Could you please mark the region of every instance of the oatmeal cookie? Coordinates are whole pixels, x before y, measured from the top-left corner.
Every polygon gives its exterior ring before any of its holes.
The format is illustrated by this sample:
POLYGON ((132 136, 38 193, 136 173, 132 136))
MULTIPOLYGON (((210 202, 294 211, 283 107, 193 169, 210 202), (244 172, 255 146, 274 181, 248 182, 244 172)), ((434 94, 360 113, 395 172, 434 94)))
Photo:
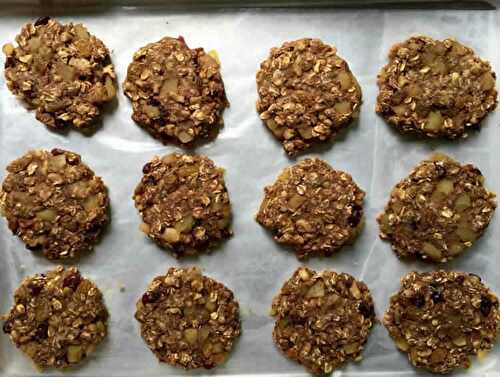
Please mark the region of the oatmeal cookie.
POLYGON ((114 67, 111 63, 109 51, 101 40, 90 34, 82 24, 62 24, 48 17, 39 18, 34 24, 28 24, 22 28, 21 33, 16 37, 17 47, 10 43, 3 46, 3 51, 6 55, 5 75, 8 88, 36 111, 36 117, 39 121, 52 128, 62 128, 71 125, 77 128, 84 128, 90 126, 100 114, 104 105, 116 96, 114 67))
POLYGON ((137 310, 135 316, 140 323, 142 337, 161 362, 188 369, 201 368, 210 369, 224 363, 228 357, 235 341, 239 336, 241 331, 240 327, 239 306, 232 292, 222 284, 201 274, 200 269, 195 268, 170 268, 166 275, 156 277, 149 286, 147 292, 137 301, 137 310))
POLYGON ((277 139, 281 141, 287 154, 292 156, 314 144, 328 140, 334 137, 354 119, 358 117, 361 103, 361 88, 346 62, 338 56, 336 48, 323 43, 318 39, 307 38, 284 43, 280 48, 271 49, 270 56, 262 63, 256 77, 259 98, 257 102, 257 110, 261 118, 277 139))
POLYGON ((306 159, 284 170, 273 185, 265 188, 265 196, 256 217, 257 221, 272 232, 276 241, 294 248, 299 259, 314 255, 322 255, 329 256, 346 244, 351 243, 357 236, 363 224, 363 201, 365 194, 356 184, 350 175, 344 172, 335 170, 323 160, 316 159, 306 159))
POLYGON ((496 195, 484 188, 484 178, 479 169, 469 164, 463 165, 442 154, 435 154, 431 159, 420 162, 407 178, 398 183, 392 191, 384 212, 378 218, 381 239, 390 241, 395 252, 400 258, 416 257, 433 262, 446 262, 468 249, 485 231, 493 215, 496 205, 496 195))
POLYGON ((494 345, 500 328, 500 313, 498 299, 492 291, 485 286, 477 275, 460 272, 437 271, 422 273, 412 272, 401 279, 401 289, 390 298, 390 306, 384 316, 384 325, 400 350, 407 353, 410 361, 415 367, 427 369, 434 373, 447 374, 459 368, 468 368, 471 363, 469 357, 491 349, 494 345))
POLYGON ((17 347, 30 357, 38 368, 66 368, 79 363, 93 352, 98 344, 105 338, 107 331, 106 325, 108 313, 104 304, 102 294, 93 282, 83 277, 75 267, 71 267, 66 270, 61 266, 51 271, 25 278, 15 293, 15 302, 9 313, 0 318, 4 321, 3 332, 7 334, 17 347))
POLYGON ((181 145, 190 147, 198 139, 215 137, 223 122, 222 115, 225 108, 229 106, 220 72, 220 65, 217 55, 213 52, 206 53, 202 48, 190 49, 182 37, 174 38, 166 37, 157 42, 151 43, 140 49, 134 54, 133 61, 129 66, 127 76, 123 86, 125 95, 132 101, 133 111, 132 119, 149 132, 152 136, 165 143, 173 141, 181 145))
POLYGON ((451 139, 467 136, 467 132, 472 129, 479 129, 481 120, 497 106, 496 76, 489 63, 476 56, 473 50, 451 39, 440 41, 424 36, 417 36, 394 46, 389 53, 389 63, 381 71, 378 77, 379 94, 377 100, 376 111, 398 130, 430 137, 443 137, 451 139))
POLYGON ((101 178, 94 175, 93 171, 82 162, 78 154, 60 149, 53 149, 52 151, 38 150, 31 151, 9 164, 7 168, 8 174, 3 183, 0 192, 0 213, 5 216, 11 231, 23 241, 30 250, 42 252, 49 259, 59 259, 72 258, 91 250, 108 222, 108 212, 109 202, 106 188, 101 178))
POLYGON ((335 369, 342 367, 349 360, 360 360, 363 348, 375 320, 374 304, 368 288, 365 283, 358 281, 348 274, 325 271, 318 273, 305 267, 299 267, 294 274, 283 286, 279 295, 274 298, 271 313, 276 319, 273 334, 274 341, 285 355, 303 365, 311 372, 317 374, 329 374, 335 369))
POLYGON ((140 229, 160 246, 174 253, 176 257, 187 255, 195 255, 212 248, 221 241, 231 236, 231 207, 223 176, 224 170, 215 166, 212 160, 204 156, 178 154, 174 153, 161 158, 156 157, 145 165, 143 169, 144 176, 136 188, 133 198, 143 220, 140 229))

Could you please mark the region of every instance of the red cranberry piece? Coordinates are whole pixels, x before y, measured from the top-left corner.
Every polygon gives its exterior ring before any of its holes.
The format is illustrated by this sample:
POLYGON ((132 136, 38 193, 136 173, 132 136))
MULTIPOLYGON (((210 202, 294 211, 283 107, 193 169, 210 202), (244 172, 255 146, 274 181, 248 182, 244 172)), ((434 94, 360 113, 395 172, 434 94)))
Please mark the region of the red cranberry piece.
POLYGON ((65 277, 63 281, 63 287, 69 287, 75 292, 81 281, 81 276, 79 272, 78 271, 73 273, 72 273, 65 277))

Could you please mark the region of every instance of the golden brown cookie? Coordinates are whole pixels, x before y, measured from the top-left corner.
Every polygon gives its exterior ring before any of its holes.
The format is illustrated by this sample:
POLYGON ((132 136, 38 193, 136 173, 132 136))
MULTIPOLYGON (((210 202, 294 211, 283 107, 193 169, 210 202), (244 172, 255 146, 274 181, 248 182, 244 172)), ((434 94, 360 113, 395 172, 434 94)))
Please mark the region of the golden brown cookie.
POLYGON ((114 67, 111 62, 109 51, 101 40, 90 34, 82 24, 62 24, 48 17, 42 17, 33 24, 28 24, 23 27, 20 34, 16 37, 17 47, 10 43, 3 46, 3 51, 6 55, 5 75, 8 88, 36 111, 36 118, 49 127, 62 128, 69 126, 84 128, 92 125, 101 112, 104 105, 116 96, 114 67))
POLYGON ((61 266, 51 271, 25 278, 15 293, 15 302, 9 313, 0 318, 4 321, 3 332, 8 334, 14 345, 31 358, 38 368, 66 368, 80 363, 89 355, 94 352, 97 346, 105 337, 107 333, 106 325, 108 314, 100 291, 93 282, 83 277, 75 267, 65 269, 61 266))
POLYGON ((294 248, 299 259, 311 256, 329 256, 346 244, 351 243, 357 236, 361 229, 363 222, 363 201, 365 194, 356 184, 350 175, 344 172, 335 170, 326 162, 316 158, 306 159, 284 170, 274 184, 265 188, 265 196, 256 217, 257 221, 272 232, 276 241, 294 248))
POLYGON ((287 154, 291 156, 307 149, 312 145, 332 139, 354 119, 358 117, 362 96, 360 86, 344 60, 338 56, 336 48, 325 44, 318 39, 306 38, 284 43, 281 47, 271 49, 270 55, 261 65, 257 75, 257 86, 259 98, 257 102, 257 110, 265 124, 282 144, 287 154))
POLYGON ((156 277, 149 286, 147 292, 137 301, 137 310, 135 316, 140 323, 142 337, 148 346, 162 362, 187 369, 203 368, 210 369, 222 364, 226 361, 235 341, 239 337, 241 330, 239 314, 239 306, 232 292, 222 284, 201 274, 199 268, 170 268, 166 275, 156 277))
POLYGON ((485 286, 477 275, 460 272, 438 271, 423 273, 412 272, 401 279, 401 289, 391 297, 390 305, 384 317, 384 324, 399 349, 407 354, 410 361, 415 367, 424 368, 434 373, 446 374, 461 368, 468 368, 471 364, 470 357, 492 349, 499 333, 500 323, 500 313, 498 299, 492 291, 485 286))
POLYGON ((378 77, 379 93, 375 110, 398 130, 430 137, 443 137, 452 139, 466 136, 471 129, 479 129, 481 120, 497 107, 497 92, 495 88, 496 76, 489 63, 476 56, 473 50, 452 39, 438 40, 423 36, 416 36, 394 46, 389 53, 389 62, 381 71, 378 77))
POLYGON ((360 360, 363 348, 375 320, 374 304, 369 290, 365 283, 358 281, 348 274, 325 271, 318 273, 305 267, 300 267, 294 274, 283 286, 279 295, 274 298, 271 312, 276 318, 273 334, 274 342, 287 357, 301 364, 313 374, 328 374, 341 367, 350 360, 360 360))
POLYGON ((393 249, 398 256, 403 258, 418 257, 431 262, 446 262, 468 249, 486 230, 496 207, 496 195, 484 188, 484 178, 479 169, 469 164, 463 165, 443 154, 436 154, 431 159, 420 162, 407 178, 398 183, 392 191, 384 212, 378 218, 381 239, 390 241, 393 249))
POLYGON ((50 151, 40 150, 31 151, 7 165, 8 174, 0 188, 0 213, 5 217, 12 232, 22 240, 30 250, 42 252, 49 259, 63 259, 76 257, 92 249, 108 222, 109 201, 107 191, 101 178, 96 176, 92 170, 82 162, 78 154, 57 148, 50 151))
POLYGON ((136 52, 132 62, 128 68, 127 78, 124 83, 124 94, 132 100, 133 112, 132 119, 160 141, 167 143, 172 141, 184 146, 191 146, 195 141, 214 137, 223 123, 222 113, 229 104, 226 97, 224 86, 220 72, 220 64, 215 53, 206 53, 202 48, 190 49, 182 37, 174 38, 166 37, 157 42, 148 44, 136 52))
POLYGON ((136 188, 133 198, 143 220, 140 229, 160 246, 172 252, 175 256, 194 255, 209 250, 232 235, 231 226, 231 207, 223 176, 224 170, 215 166, 212 160, 204 156, 178 154, 174 153, 161 158, 156 157, 145 165, 143 169, 144 176, 136 188))

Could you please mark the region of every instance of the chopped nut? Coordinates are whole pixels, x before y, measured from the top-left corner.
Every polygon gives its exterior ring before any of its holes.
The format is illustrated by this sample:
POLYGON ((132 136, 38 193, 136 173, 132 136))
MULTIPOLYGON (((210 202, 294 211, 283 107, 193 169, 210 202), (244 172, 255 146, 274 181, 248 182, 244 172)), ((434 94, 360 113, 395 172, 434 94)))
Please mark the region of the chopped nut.
POLYGON ((166 228, 162 236, 162 237, 166 242, 171 243, 175 243, 179 241, 180 240, 180 236, 177 230, 173 228, 166 228))
POLYGON ((68 347, 67 356, 67 358, 68 362, 73 364, 76 363, 80 362, 83 356, 83 351, 81 346, 80 346, 73 345, 68 347))
POLYGON ((52 222, 56 219, 57 215, 57 212, 53 209, 46 209, 39 212, 37 212, 36 216, 38 219, 52 222))
POLYGON ((8 44, 4 44, 2 48, 3 53, 7 56, 12 56, 14 53, 14 46, 10 43, 6 43, 8 44))
POLYGON ((324 283, 321 281, 319 281, 314 284, 314 285, 310 287, 306 294, 306 298, 321 297, 323 297, 325 294, 325 290, 324 283))

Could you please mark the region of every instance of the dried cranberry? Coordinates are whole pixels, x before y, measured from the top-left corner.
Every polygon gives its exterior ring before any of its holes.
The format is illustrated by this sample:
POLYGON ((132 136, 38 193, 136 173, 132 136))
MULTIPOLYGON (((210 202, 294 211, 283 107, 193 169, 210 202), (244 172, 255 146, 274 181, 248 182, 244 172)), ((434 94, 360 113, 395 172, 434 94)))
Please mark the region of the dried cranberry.
POLYGON ((143 173, 146 174, 150 173, 152 170, 152 164, 153 163, 150 162, 146 163, 143 167, 143 173))
POLYGON ((482 296, 480 306, 480 310, 481 312, 485 317, 489 315, 491 311, 493 304, 489 297, 485 296, 482 296))
POLYGON ((46 322, 42 322, 44 323, 39 324, 36 330, 35 331, 35 338, 38 340, 43 340, 48 338, 48 325, 46 322))
POLYGON ((348 219, 348 222, 349 226, 354 227, 356 227, 359 223, 361 220, 363 213, 362 207, 358 205, 354 205, 353 207, 352 205, 352 212, 348 219))
POLYGON ((142 296, 142 300, 143 304, 148 304, 156 302, 160 297, 160 293, 157 291, 148 291, 142 296))
POLYGON ((81 276, 79 272, 78 271, 73 273, 72 273, 65 277, 63 281, 63 287, 68 287, 75 291, 79 285, 81 281, 81 276))
POLYGON ((4 333, 9 334, 12 330, 12 324, 8 319, 3 325, 2 329, 4 333))
POLYGON ((34 296, 38 296, 41 292, 43 289, 43 283, 41 282, 32 282, 29 287, 32 295, 34 296))
POLYGON ((49 21, 51 18, 48 16, 44 16, 39 18, 35 21, 34 26, 39 26, 46 25, 49 21))
POLYGON ((180 42, 186 46, 187 46, 187 45, 183 36, 178 36, 178 38, 177 38, 179 42, 180 42))
POLYGON ((419 308, 423 307, 425 303, 425 297, 421 294, 416 294, 416 295, 410 298, 410 302, 414 305, 419 308))
POLYGON ((358 311, 366 318, 369 318, 374 316, 374 309, 373 304, 369 303, 361 302, 358 307, 358 311))
POLYGON ((51 154, 54 156, 60 155, 65 153, 66 151, 62 149, 58 148, 54 148, 51 150, 51 154))

